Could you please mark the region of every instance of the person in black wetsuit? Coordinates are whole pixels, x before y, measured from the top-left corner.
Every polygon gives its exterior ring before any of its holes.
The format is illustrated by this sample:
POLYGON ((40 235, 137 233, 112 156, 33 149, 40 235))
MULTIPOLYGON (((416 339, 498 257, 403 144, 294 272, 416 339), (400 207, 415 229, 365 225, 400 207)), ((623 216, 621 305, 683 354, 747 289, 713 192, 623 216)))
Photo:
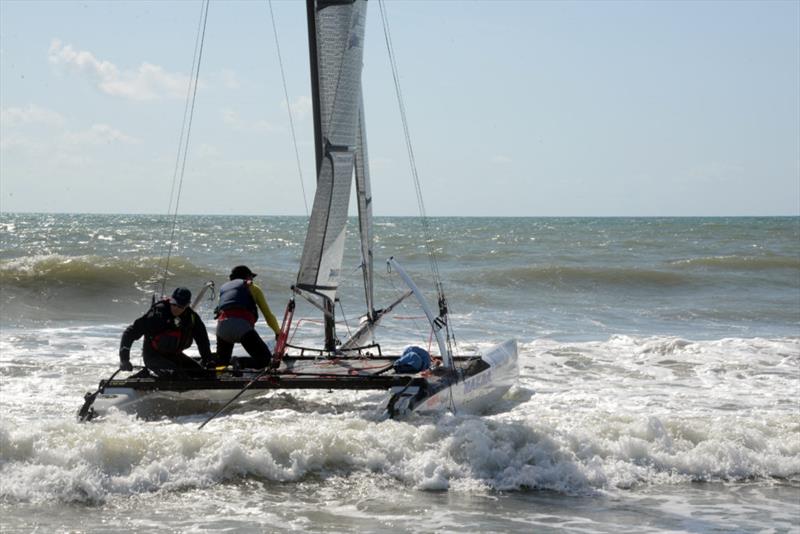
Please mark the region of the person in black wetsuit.
POLYGON ((191 375, 203 375, 205 364, 212 361, 209 339, 205 325, 197 313, 190 308, 191 292, 186 288, 180 287, 175 289, 171 297, 155 303, 150 310, 127 327, 123 334, 119 351, 120 369, 131 372, 130 351, 133 342, 144 336, 142 355, 145 367, 157 374, 161 374, 165 371, 191 375), (196 343, 201 356, 202 365, 181 351, 191 346, 193 339, 196 343))

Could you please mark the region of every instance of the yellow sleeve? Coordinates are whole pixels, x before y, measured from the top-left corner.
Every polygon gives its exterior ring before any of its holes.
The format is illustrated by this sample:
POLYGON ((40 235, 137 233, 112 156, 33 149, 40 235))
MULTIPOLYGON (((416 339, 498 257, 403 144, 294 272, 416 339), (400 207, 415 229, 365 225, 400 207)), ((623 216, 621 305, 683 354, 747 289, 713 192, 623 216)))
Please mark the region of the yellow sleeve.
POLYGON ((261 288, 254 284, 249 284, 251 294, 262 313, 268 325, 277 336, 280 332, 280 327, 274 315, 271 311, 261 288))

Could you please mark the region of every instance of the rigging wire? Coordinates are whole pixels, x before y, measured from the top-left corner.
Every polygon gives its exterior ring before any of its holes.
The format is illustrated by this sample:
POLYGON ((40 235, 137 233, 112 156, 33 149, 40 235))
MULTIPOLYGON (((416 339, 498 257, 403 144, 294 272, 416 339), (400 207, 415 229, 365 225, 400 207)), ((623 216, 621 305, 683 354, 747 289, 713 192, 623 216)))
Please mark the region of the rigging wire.
MULTIPOLYGON (((399 107, 411 172, 415 188, 421 223, 422 222, 425 245, 428 252, 429 261, 435 287, 437 292, 439 309, 442 316, 447 314, 447 302, 438 266, 438 262, 428 219, 425 208, 410 132, 405 106, 399 79, 399 74, 390 33, 388 15, 384 0, 378 0, 384 34, 399 107)), ((455 342, 455 336, 451 329, 448 320, 445 325, 448 348, 452 355, 455 342)))
MULTIPOLYGON (((174 168, 172 176, 168 207, 167 210, 167 217, 171 213, 174 200, 176 186, 182 151, 184 137, 186 133, 187 119, 190 105, 192 88, 191 79, 193 79, 197 63, 197 53, 200 41, 201 31, 203 20, 203 13, 206 7, 201 1, 200 17, 198 20, 198 26, 196 34, 195 46, 192 58, 192 65, 190 73, 190 83, 187 84, 187 91, 181 128, 174 168)), ((166 259, 165 252, 169 243, 168 241, 162 241, 158 256, 158 262, 155 275, 152 281, 154 285, 153 292, 154 300, 160 284, 162 288, 161 294, 165 293, 163 289, 164 285, 161 279, 162 264, 166 259)))
POLYGON ((340 309, 343 322, 347 331, 348 338, 350 338, 352 335, 345 313, 345 311, 340 299, 336 298, 338 299, 335 299, 339 304, 340 309))
MULTIPOLYGON (((198 82, 210 0, 204 0, 201 4, 201 15, 198 27, 189 86, 187 92, 185 109, 173 176, 168 211, 172 216, 172 220, 167 252, 164 262, 163 273, 161 279, 161 295, 166 294, 166 284, 169 273, 169 266, 174 244, 174 240, 177 224, 177 218, 186 166, 190 135, 197 93, 198 82)), ((160 255, 163 255, 163 246, 160 255)))
POLYGON ((294 123, 288 91, 286 78, 283 63, 273 8, 272 0, 268 0, 269 7, 278 60, 283 83, 283 87, 287 108, 292 139, 295 153, 298 172, 303 198, 306 216, 309 217, 309 211, 303 177, 299 152, 294 123))

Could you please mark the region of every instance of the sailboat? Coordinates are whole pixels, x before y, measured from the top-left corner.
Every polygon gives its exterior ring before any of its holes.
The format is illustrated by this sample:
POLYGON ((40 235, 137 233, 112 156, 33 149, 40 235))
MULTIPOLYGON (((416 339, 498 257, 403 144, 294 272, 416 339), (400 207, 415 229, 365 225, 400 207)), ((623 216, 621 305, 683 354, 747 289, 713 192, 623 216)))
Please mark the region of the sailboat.
POLYGON ((372 204, 361 79, 367 0, 307 0, 307 13, 316 156, 317 185, 297 277, 286 309, 270 369, 234 374, 228 369, 218 369, 212 377, 115 377, 101 381, 98 390, 87 395, 78 416, 84 420, 113 406, 119 409, 137 412, 165 403, 197 401, 228 401, 263 394, 265 390, 311 389, 340 390, 383 390, 389 393, 382 414, 388 418, 404 417, 414 413, 432 412, 479 413, 492 407, 518 379, 517 342, 510 339, 477 355, 458 355, 450 328, 447 301, 433 261, 438 310, 433 309, 417 286, 395 257, 387 260, 389 267, 399 275, 409 288, 397 300, 380 309, 374 303, 372 204), (403 354, 385 354, 375 338, 377 326, 401 301, 412 296, 417 300, 428 322, 430 333, 438 348, 431 366, 406 369, 397 365, 403 354), (337 338, 335 309, 343 259, 349 202, 355 182, 366 311, 357 331, 344 341, 337 338), (325 338, 318 348, 290 344, 296 296, 310 303, 322 313, 325 338))

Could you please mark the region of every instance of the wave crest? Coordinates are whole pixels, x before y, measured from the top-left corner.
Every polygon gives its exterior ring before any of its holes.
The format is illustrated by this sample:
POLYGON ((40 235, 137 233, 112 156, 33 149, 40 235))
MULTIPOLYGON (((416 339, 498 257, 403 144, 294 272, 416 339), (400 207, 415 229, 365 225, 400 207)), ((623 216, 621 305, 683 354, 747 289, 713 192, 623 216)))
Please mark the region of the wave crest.
POLYGON ((800 257, 796 257, 773 255, 764 256, 732 255, 714 256, 685 259, 672 261, 670 265, 680 268, 694 268, 696 267, 718 269, 752 271, 780 269, 791 269, 800 270, 800 257))
MULTIPOLYGON (((160 276, 157 259, 151 257, 129 258, 93 256, 44 255, 0 261, 0 284, 7 288, 49 288, 61 286, 127 288, 139 284, 153 282, 160 276)), ((192 279, 215 274, 196 266, 184 258, 172 258, 169 271, 173 277, 192 279)))
POLYGON ((572 284, 620 286, 636 286, 669 287, 684 285, 690 283, 690 278, 684 274, 658 270, 617 267, 602 268, 594 267, 581 267, 549 265, 545 266, 518 267, 507 269, 498 269, 475 274, 475 278, 496 286, 514 286, 532 283, 540 283, 550 285, 572 284))

